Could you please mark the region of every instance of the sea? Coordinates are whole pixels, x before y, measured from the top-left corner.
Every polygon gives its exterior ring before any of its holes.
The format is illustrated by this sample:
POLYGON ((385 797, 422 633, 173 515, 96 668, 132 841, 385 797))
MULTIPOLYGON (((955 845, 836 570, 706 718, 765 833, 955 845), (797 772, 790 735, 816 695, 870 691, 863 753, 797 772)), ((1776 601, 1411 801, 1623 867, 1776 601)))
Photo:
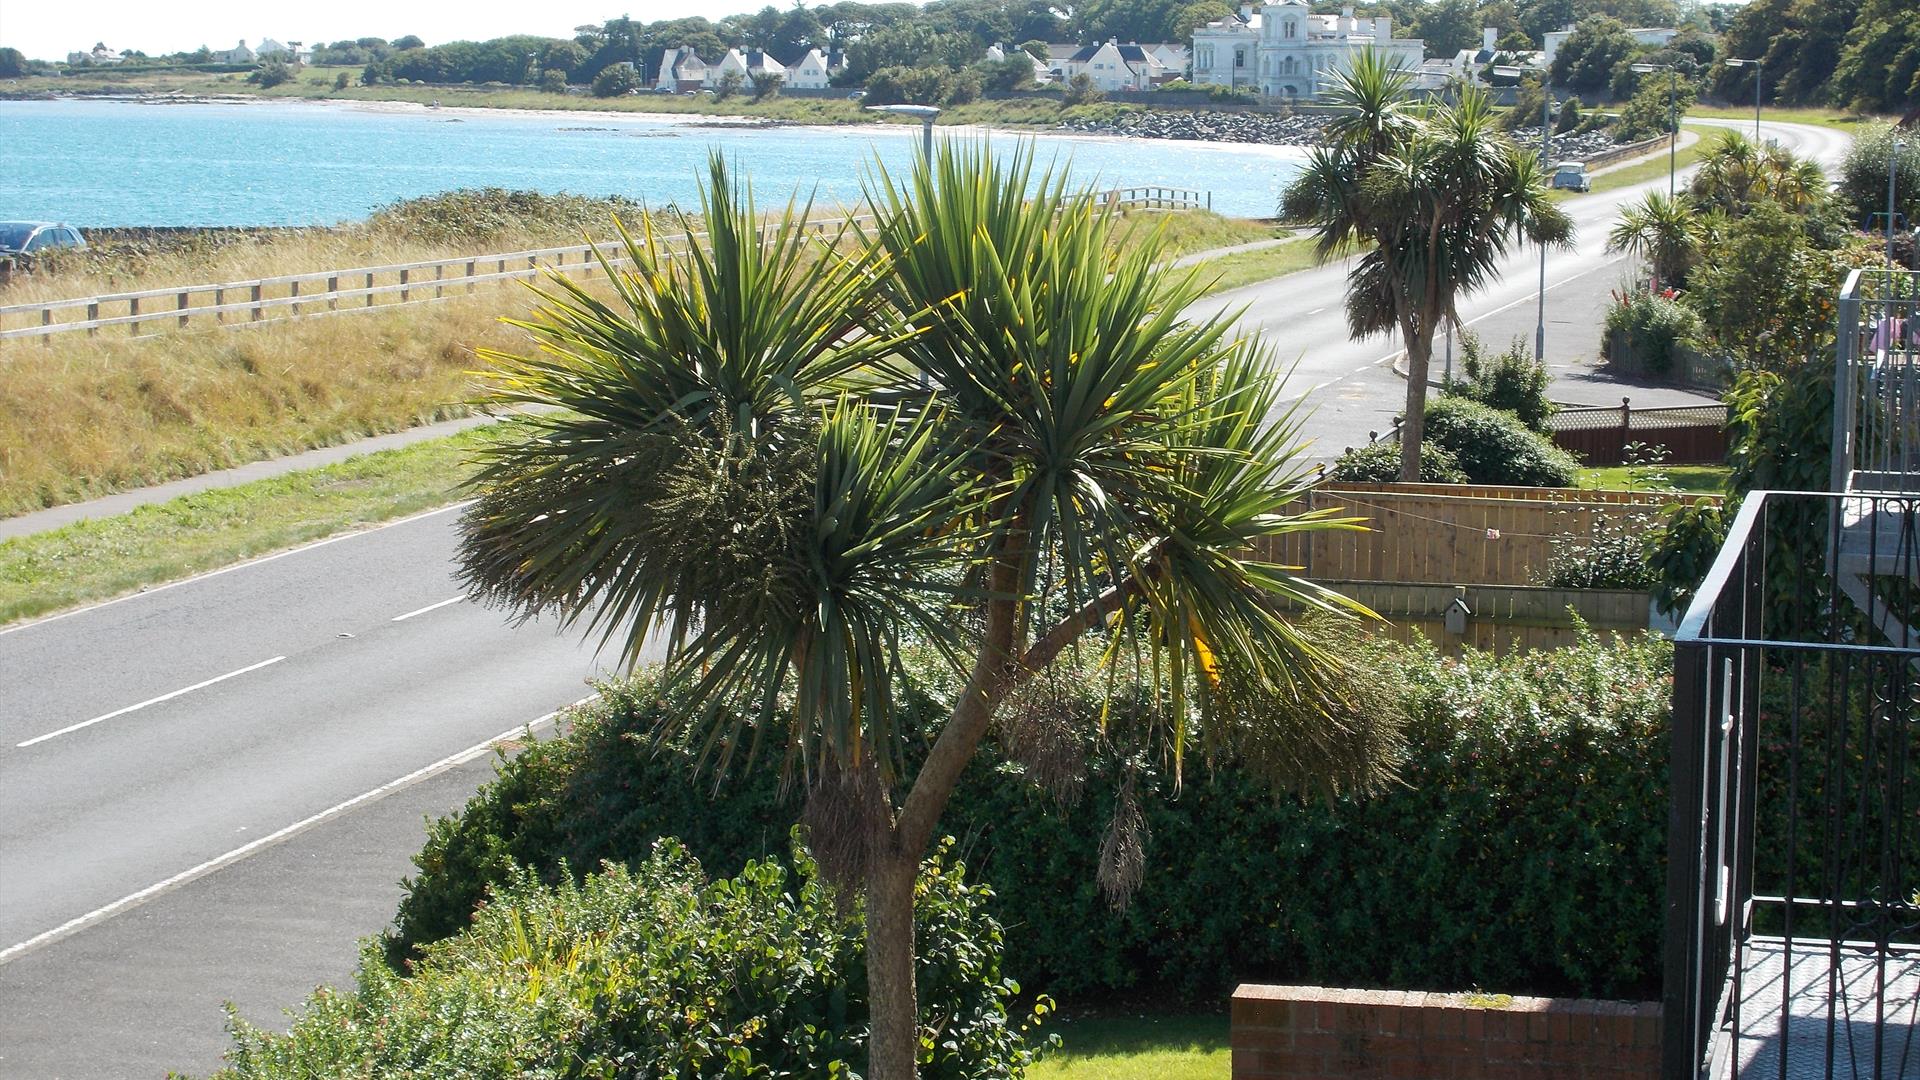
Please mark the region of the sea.
MULTIPOLYGON (((879 165, 896 172, 909 167, 923 137, 918 125, 837 127, 725 125, 666 115, 430 108, 396 103, 55 101, 0 101, 0 220, 55 220, 84 227, 325 225, 360 219, 384 203, 455 189, 488 186, 593 195, 623 195, 657 208, 670 203, 694 208, 710 152, 723 153, 747 175, 763 208, 796 196, 829 206, 854 204, 879 165)), ((1041 160, 1068 170, 1073 182, 1105 188, 1157 185, 1207 191, 1215 211, 1232 216, 1272 217, 1281 191, 1306 157, 1302 148, 940 128, 935 138, 975 138, 1005 147, 1030 138, 1041 160)))

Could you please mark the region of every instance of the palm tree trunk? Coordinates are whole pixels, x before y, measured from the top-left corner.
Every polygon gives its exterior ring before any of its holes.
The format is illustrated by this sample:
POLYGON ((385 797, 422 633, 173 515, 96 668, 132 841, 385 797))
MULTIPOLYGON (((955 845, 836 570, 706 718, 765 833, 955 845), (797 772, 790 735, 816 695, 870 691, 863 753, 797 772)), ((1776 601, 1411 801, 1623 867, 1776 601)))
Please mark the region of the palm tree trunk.
POLYGON ((1421 448, 1424 435, 1424 413, 1433 337, 1431 329, 1424 325, 1419 329, 1412 329, 1405 337, 1407 349, 1407 390, 1404 415, 1401 427, 1401 461, 1400 480, 1405 483, 1418 483, 1421 476, 1421 448))
POLYGON ((866 894, 867 971, 870 1019, 868 1080, 915 1080, 919 1042, 915 955, 913 891, 919 860, 914 854, 893 849, 876 853, 867 873, 866 894))

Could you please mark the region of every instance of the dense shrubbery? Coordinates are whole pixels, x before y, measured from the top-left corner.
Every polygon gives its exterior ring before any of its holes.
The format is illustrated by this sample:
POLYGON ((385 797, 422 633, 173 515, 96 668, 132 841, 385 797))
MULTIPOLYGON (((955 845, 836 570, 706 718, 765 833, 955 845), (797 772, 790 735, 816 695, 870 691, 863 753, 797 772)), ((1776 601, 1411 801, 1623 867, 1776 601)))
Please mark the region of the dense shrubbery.
MULTIPOLYGON (((1191 771, 1177 797, 1160 764, 1057 745, 1146 707, 1127 684, 1097 673, 1048 680, 971 767, 943 822, 996 895, 990 908, 1006 926, 1007 969, 1039 990, 1079 994, 1142 988, 1211 995, 1245 977, 1344 985, 1467 986, 1611 996, 1644 995, 1658 988, 1669 648, 1657 639, 1628 643, 1591 640, 1556 653, 1447 662, 1429 651, 1370 644, 1380 680, 1410 715, 1403 785, 1373 799, 1283 800, 1239 768, 1191 771), (1124 910, 1114 910, 1098 882, 1103 838, 1115 803, 1138 789, 1147 832, 1146 875, 1124 910)), ((662 835, 679 835, 708 865, 722 870, 779 851, 798 807, 784 801, 770 768, 734 775, 718 793, 689 775, 688 754, 644 745, 660 710, 675 707, 646 679, 607 691, 566 738, 537 745, 509 762, 460 815, 435 823, 399 916, 392 955, 460 929, 487 885, 507 880, 516 862, 552 881, 604 859, 634 858, 662 835)))
POLYGON ((1453 453, 1470 483, 1547 487, 1572 486, 1579 466, 1572 456, 1529 427, 1516 415, 1462 397, 1442 396, 1429 402, 1425 414, 1425 439, 1453 453))
POLYGON ((367 228, 391 237, 418 243, 440 244, 485 241, 515 233, 564 231, 580 235, 603 232, 615 215, 636 226, 644 208, 621 196, 598 197, 493 188, 469 188, 394 202, 375 209, 367 220, 367 228))
POLYGON ((638 70, 634 64, 623 62, 610 65, 598 72, 590 82, 590 91, 593 96, 603 98, 623 96, 638 91, 642 85, 638 70))
POLYGON ((1455 381, 1443 388, 1444 394, 1466 398, 1515 415, 1529 428, 1543 434, 1547 432, 1547 422, 1558 409, 1548 395, 1551 378, 1543 363, 1535 360, 1523 340, 1515 337, 1504 352, 1490 356, 1484 341, 1468 330, 1462 336, 1464 379, 1455 381))
MULTIPOLYGON (((285 1036, 235 1020, 228 1080, 361 1076, 508 1077, 843 1077, 865 1065, 866 984, 859 910, 839 904, 802 853, 792 874, 775 861, 749 863, 733 879, 712 881, 678 844, 663 840, 646 860, 549 887, 524 870, 508 870, 493 881, 494 895, 465 931, 430 947, 406 978, 384 965, 376 949, 365 955, 355 993, 318 992, 285 1036)), ((922 1048, 920 1075, 941 1080, 996 1080, 1021 1076, 1031 1057, 1023 1024, 1009 1017, 1007 1004, 1019 988, 1000 974, 1000 927, 984 910, 991 893, 966 881, 963 868, 943 854, 927 862, 914 898, 919 935, 918 986, 924 1014, 939 1026, 922 1048)))
MULTIPOLYGON (((1373 443, 1364 447, 1349 449, 1338 458, 1330 469, 1329 476, 1336 481, 1359 483, 1398 483, 1400 476, 1400 447, 1397 441, 1373 443)), ((1467 478, 1456 456, 1447 448, 1423 441, 1420 480, 1426 483, 1467 483, 1467 478)))
POLYGON ((1691 308, 1671 297, 1645 289, 1636 289, 1623 296, 1616 294, 1617 302, 1607 311, 1601 355, 1611 360, 1622 360, 1614 355, 1616 338, 1637 358, 1647 372, 1660 376, 1672 371, 1680 351, 1687 344, 1698 341, 1704 333, 1703 320, 1691 308))
POLYGON ((891 67, 878 70, 867 81, 867 105, 900 104, 942 105, 963 104, 978 99, 982 86, 981 74, 975 69, 954 70, 937 66, 891 67))

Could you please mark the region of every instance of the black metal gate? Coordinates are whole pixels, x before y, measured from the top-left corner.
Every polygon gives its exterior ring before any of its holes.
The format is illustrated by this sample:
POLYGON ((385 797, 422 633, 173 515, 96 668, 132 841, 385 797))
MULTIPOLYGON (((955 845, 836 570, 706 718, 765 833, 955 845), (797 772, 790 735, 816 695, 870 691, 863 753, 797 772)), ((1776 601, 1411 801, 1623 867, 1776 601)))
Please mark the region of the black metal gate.
POLYGON ((1730 1077, 1920 1077, 1920 751, 1913 732, 1920 715, 1920 506, 1914 497, 1753 492, 1676 637, 1666 942, 1664 1075, 1671 1080, 1730 1077))

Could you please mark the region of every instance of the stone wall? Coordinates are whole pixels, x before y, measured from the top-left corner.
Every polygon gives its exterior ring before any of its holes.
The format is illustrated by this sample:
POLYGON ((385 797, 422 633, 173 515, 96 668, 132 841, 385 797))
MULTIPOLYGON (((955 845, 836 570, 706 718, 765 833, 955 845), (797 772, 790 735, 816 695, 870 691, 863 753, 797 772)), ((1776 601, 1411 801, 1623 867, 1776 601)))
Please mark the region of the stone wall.
POLYGON ((1658 1004, 1393 991, 1377 991, 1243 984, 1232 998, 1232 1080, 1307 1080, 1369 1078, 1526 1080, 1577 1077, 1587 1080, 1659 1080, 1661 1015, 1658 1004))

